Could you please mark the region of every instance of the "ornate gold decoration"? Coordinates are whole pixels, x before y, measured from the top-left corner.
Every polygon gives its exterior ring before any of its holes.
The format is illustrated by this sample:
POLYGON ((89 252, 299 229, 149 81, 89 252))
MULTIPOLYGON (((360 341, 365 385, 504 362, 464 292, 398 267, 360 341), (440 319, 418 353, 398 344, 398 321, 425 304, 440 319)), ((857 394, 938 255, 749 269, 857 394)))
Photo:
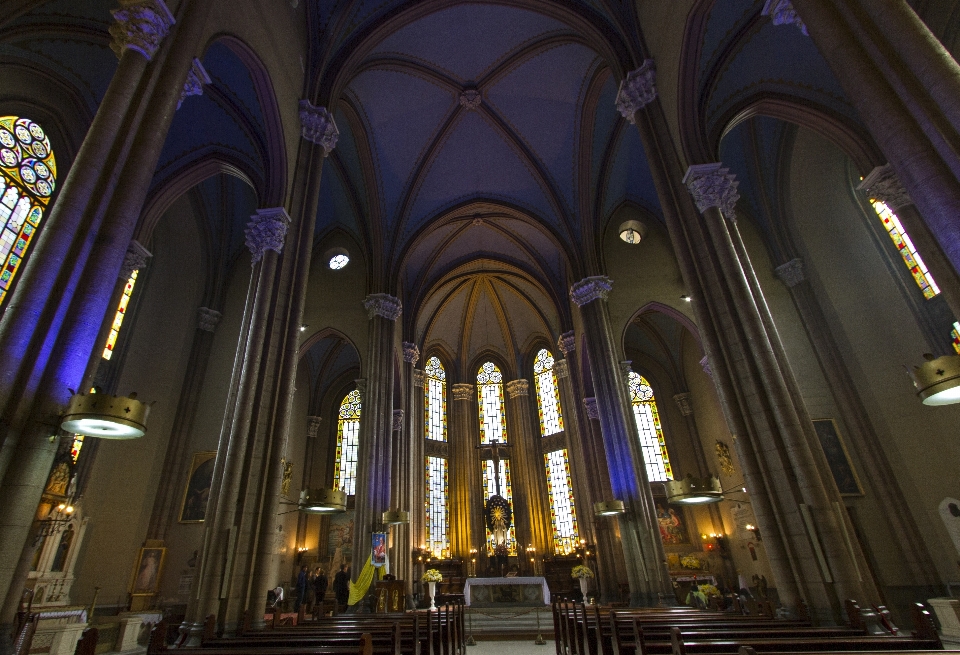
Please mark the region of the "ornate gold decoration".
POLYGON ((736 469, 732 457, 729 446, 724 442, 717 440, 715 448, 718 461, 722 473, 729 475, 735 474, 736 469))
POLYGON ((292 476, 293 466, 292 462, 289 462, 282 458, 281 461, 282 472, 281 491, 281 495, 285 496, 289 496, 290 487, 292 476))

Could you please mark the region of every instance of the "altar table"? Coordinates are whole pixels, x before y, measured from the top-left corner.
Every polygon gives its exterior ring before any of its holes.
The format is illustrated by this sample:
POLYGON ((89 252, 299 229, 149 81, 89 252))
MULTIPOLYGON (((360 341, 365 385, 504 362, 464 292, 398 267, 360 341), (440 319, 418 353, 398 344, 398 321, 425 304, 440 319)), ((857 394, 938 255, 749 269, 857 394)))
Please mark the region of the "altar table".
POLYGON ((532 606, 549 605, 551 601, 549 588, 544 577, 499 577, 495 578, 468 578, 464 585, 464 597, 466 606, 487 607, 495 607, 499 605, 528 605, 532 606))

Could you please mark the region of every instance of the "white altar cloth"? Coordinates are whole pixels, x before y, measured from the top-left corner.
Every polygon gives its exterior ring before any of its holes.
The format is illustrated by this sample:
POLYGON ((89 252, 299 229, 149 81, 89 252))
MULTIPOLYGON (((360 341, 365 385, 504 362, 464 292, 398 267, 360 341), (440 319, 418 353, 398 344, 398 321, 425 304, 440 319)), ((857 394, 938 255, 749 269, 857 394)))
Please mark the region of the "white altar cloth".
POLYGON ((549 605, 551 602, 550 592, 545 577, 510 577, 482 578, 468 578, 464 585, 464 597, 466 606, 470 606, 471 602, 471 587, 476 586, 525 585, 540 585, 542 589, 543 600, 545 605, 549 605))

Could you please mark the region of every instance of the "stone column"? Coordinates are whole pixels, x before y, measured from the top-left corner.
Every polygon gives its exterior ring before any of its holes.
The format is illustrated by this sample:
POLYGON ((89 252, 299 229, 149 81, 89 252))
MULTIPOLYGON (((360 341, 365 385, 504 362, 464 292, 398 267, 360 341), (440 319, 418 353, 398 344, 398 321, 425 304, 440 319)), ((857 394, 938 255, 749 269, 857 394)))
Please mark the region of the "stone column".
POLYGON ((595 543, 592 510, 593 504, 596 500, 592 498, 587 471, 587 458, 583 447, 580 413, 581 403, 577 402, 578 395, 575 391, 570 370, 571 362, 575 366, 571 350, 570 354, 565 353, 567 359, 555 360, 554 371, 557 377, 564 422, 564 434, 570 463, 579 538, 589 543, 595 543))
POLYGON ((899 554, 898 560, 917 584, 933 586, 939 584, 939 577, 925 541, 902 491, 892 466, 876 433, 851 375, 810 282, 806 276, 802 260, 793 259, 775 269, 776 275, 788 288, 829 388, 840 412, 847 435, 865 470, 864 479, 877 499, 879 506, 883 507, 882 520, 886 522, 899 554))
POLYGON ((957 271, 946 257, 927 224, 921 217, 909 195, 900 183, 890 164, 875 167, 856 188, 865 192, 869 197, 882 201, 896 214, 904 228, 907 231, 937 284, 954 317, 960 320, 960 276, 957 271))
POLYGON ((609 315, 607 298, 613 283, 604 276, 587 277, 571 287, 570 296, 580 310, 596 398, 603 443, 612 492, 615 498, 624 502, 627 512, 619 517, 621 538, 631 596, 631 605, 657 605, 661 595, 667 596, 674 593, 668 573, 650 486, 646 473, 632 412, 627 395, 626 383, 623 377, 609 315))
POLYGON ((482 504, 484 499, 481 487, 479 454, 476 447, 479 443, 478 431, 477 394, 476 386, 471 384, 454 384, 452 388, 453 402, 451 428, 449 432, 450 451, 450 521, 452 554, 466 562, 470 561, 470 549, 477 548, 482 556, 485 537, 482 521, 482 504))
POLYGON ((402 342, 403 367, 401 378, 403 403, 401 440, 398 454, 400 463, 398 476, 403 480, 402 492, 397 496, 397 505, 409 513, 409 525, 401 526, 399 539, 395 536, 397 545, 395 551, 397 559, 403 561, 403 568, 398 568, 396 575, 398 579, 404 580, 407 597, 412 603, 413 585, 412 550, 421 544, 425 519, 424 504, 424 451, 422 430, 423 420, 423 377, 418 387, 415 379, 417 371, 415 367, 420 357, 420 351, 414 343, 402 342))
POLYGON ((550 518, 544 461, 539 431, 534 427, 531 412, 530 382, 524 378, 506 383, 507 400, 506 404, 512 447, 509 452, 513 473, 513 494, 516 507, 515 518, 517 523, 518 553, 525 569, 530 563, 524 559, 525 548, 532 543, 538 555, 552 552, 552 529, 550 518))
POLYGON ((381 514, 390 508, 392 473, 390 440, 393 422, 394 347, 396 321, 401 312, 401 302, 396 298, 384 293, 370 294, 364 302, 370 322, 366 368, 367 390, 364 398, 359 440, 352 575, 355 582, 371 551, 371 534, 382 526, 381 514))

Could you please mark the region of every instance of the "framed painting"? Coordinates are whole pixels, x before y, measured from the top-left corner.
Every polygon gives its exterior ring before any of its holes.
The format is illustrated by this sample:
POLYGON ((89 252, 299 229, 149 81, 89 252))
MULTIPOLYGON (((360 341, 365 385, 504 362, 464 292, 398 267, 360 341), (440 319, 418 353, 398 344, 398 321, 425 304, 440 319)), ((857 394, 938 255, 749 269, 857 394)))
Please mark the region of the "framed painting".
POLYGON ((153 595, 158 592, 159 583, 166 552, 166 548, 160 547, 142 547, 140 550, 131 591, 132 596, 142 596, 153 595))
POLYGON ((822 449, 826 457, 829 468, 838 488, 841 496, 863 496, 862 486, 850 460, 849 454, 841 437, 835 419, 826 418, 812 420, 822 449))
POLYGON ((187 483, 184 492, 179 519, 179 523, 200 523, 204 521, 206 509, 211 487, 216 451, 205 451, 194 454, 187 483))

